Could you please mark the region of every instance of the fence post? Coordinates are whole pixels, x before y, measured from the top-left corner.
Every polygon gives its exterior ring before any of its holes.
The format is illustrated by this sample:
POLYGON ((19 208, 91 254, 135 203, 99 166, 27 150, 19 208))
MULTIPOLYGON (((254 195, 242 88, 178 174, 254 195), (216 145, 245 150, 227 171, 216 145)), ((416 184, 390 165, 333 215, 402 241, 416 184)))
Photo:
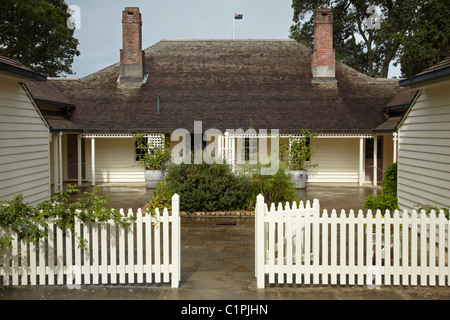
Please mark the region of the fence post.
POLYGON ((180 221, 179 208, 180 198, 178 194, 174 194, 172 198, 172 258, 172 263, 173 267, 172 272, 172 288, 178 288, 179 286, 181 270, 180 255, 181 255, 180 236, 180 221))
POLYGON ((255 211, 255 271, 257 279, 257 287, 262 290, 265 286, 265 277, 264 266, 265 262, 264 259, 265 255, 264 226, 264 218, 265 214, 264 205, 264 198, 262 194, 258 194, 255 211))

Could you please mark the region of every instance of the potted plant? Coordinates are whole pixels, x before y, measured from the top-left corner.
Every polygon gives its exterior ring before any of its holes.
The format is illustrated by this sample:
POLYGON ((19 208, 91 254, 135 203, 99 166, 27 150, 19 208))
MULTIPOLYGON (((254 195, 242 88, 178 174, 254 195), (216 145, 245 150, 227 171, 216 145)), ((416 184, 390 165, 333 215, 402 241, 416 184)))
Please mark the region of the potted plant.
POLYGON ((317 148, 311 148, 310 142, 310 138, 317 136, 317 132, 311 132, 308 130, 303 130, 301 139, 294 139, 290 141, 290 147, 287 153, 287 161, 289 169, 289 173, 291 177, 291 181, 295 184, 297 189, 305 189, 308 179, 308 169, 317 167, 317 164, 311 164, 310 161, 312 156, 317 150, 317 148))
POLYGON ((149 140, 141 134, 135 134, 134 136, 136 143, 137 151, 136 156, 145 169, 145 177, 146 187, 150 189, 156 188, 158 182, 164 177, 165 171, 171 157, 171 153, 168 147, 165 143, 161 145, 155 145, 151 142, 147 141, 149 140))

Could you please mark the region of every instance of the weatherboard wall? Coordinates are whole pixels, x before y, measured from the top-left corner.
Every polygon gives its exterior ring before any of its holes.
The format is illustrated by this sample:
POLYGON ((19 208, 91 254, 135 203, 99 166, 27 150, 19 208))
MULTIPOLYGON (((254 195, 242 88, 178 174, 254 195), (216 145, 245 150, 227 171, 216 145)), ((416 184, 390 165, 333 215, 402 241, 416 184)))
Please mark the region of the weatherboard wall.
POLYGON ((0 200, 12 200, 17 194, 23 194, 25 202, 33 205, 50 198, 49 138, 49 129, 39 112, 22 86, 18 83, 18 79, 0 73, 0 200))
POLYGON ((398 192, 400 208, 412 208, 417 205, 432 205, 441 208, 450 206, 450 96, 449 92, 450 80, 437 85, 423 88, 407 114, 399 129, 399 143, 398 192))

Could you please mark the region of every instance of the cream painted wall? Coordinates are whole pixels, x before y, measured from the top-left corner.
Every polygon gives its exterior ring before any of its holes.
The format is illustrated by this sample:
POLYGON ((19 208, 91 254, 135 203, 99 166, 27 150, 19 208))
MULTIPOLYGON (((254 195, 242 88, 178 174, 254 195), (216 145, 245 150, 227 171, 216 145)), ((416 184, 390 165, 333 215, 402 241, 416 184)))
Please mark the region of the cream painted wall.
POLYGON ((322 138, 315 138, 311 140, 311 147, 318 147, 317 151, 313 156, 310 163, 318 164, 318 167, 310 169, 309 182, 312 183, 358 183, 359 175, 359 139, 346 138, 344 139, 322 138))
POLYGON ((19 83, 18 79, 0 73, 0 200, 10 200, 19 194, 23 194, 26 203, 34 205, 50 198, 50 176, 49 153, 49 129, 41 115, 23 87, 19 83))
MULTIPOLYGON (((141 183, 145 182, 144 175, 144 169, 135 159, 135 148, 134 139, 130 138, 97 138, 95 141, 95 153, 96 183, 141 183)), ((86 172, 88 181, 92 181, 91 168, 91 139, 86 139, 86 172)))
POLYGON ((450 89, 450 80, 443 83, 423 88, 399 129, 399 139, 398 195, 400 207, 410 209, 419 204, 436 206, 440 208, 450 206, 450 89))

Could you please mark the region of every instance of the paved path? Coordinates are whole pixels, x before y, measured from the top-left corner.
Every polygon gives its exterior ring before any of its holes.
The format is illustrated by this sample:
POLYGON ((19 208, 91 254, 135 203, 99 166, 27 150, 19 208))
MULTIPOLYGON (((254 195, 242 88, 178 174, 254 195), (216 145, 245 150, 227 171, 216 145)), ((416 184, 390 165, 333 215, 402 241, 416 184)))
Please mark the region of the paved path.
POLYGON ((182 271, 180 288, 172 289, 167 284, 155 285, 138 285, 104 286, 82 285, 80 290, 75 289, 71 290, 64 286, 29 286, 7 287, 0 288, 0 300, 11 299, 53 300, 58 299, 68 300, 73 299, 161 300, 286 300, 333 299, 354 300, 377 299, 394 300, 427 299, 450 299, 450 287, 383 287, 377 290, 371 290, 366 287, 335 286, 291 285, 275 285, 269 286, 262 290, 256 288, 256 280, 254 276, 254 218, 223 218, 182 218, 182 271))

